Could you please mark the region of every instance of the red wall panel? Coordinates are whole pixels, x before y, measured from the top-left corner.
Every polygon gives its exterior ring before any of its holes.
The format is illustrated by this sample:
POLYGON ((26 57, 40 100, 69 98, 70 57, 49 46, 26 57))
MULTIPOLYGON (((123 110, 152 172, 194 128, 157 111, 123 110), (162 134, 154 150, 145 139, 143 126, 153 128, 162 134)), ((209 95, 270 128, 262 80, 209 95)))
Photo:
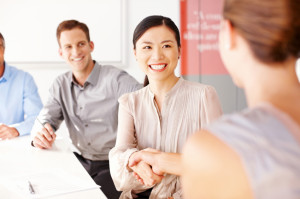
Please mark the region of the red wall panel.
POLYGON ((221 60, 218 49, 218 35, 220 27, 222 4, 222 0, 181 0, 181 28, 182 48, 181 67, 181 71, 182 75, 201 75, 224 74, 228 74, 221 60))

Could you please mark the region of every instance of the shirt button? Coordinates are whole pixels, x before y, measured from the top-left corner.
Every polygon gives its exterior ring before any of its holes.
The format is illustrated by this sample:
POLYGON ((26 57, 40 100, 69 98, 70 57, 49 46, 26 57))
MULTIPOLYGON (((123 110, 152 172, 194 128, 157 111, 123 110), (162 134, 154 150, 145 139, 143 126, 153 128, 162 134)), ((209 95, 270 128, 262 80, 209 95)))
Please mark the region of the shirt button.
POLYGON ((91 144, 89 141, 88 145, 90 146, 91 144))
POLYGON ((85 127, 88 127, 88 124, 85 124, 85 127))
POLYGON ((82 107, 80 107, 80 110, 82 110, 82 107))

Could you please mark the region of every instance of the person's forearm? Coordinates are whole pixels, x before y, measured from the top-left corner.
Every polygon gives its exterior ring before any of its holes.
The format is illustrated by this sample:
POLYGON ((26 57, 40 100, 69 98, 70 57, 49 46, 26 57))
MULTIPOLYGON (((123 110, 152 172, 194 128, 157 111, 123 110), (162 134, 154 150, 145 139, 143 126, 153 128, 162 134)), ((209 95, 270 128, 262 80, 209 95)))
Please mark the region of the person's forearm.
POLYGON ((34 124, 35 119, 37 115, 28 117, 23 121, 19 123, 11 125, 11 126, 16 128, 19 133, 20 136, 27 135, 29 135, 31 131, 34 124))
POLYGON ((165 173, 167 173, 180 176, 181 174, 181 154, 177 153, 165 153, 163 152, 158 154, 156 159, 158 167, 161 168, 159 169, 165 173))

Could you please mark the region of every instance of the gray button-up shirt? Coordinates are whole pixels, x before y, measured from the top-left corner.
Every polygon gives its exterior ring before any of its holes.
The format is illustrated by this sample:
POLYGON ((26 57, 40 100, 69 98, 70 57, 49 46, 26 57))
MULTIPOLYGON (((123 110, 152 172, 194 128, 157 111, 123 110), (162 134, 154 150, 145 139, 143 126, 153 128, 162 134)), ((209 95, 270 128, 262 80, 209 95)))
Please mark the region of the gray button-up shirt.
POLYGON ((112 66, 102 66, 95 63, 93 70, 82 87, 74 81, 73 76, 71 71, 58 76, 50 88, 50 96, 40 115, 44 122, 50 123, 54 130, 58 129, 62 121, 64 120, 69 131, 70 137, 73 143, 86 159, 95 160, 108 160, 108 154, 111 148, 115 147, 118 119, 118 99, 122 94, 134 91, 139 89, 143 86, 138 83, 135 79, 125 72, 112 66))

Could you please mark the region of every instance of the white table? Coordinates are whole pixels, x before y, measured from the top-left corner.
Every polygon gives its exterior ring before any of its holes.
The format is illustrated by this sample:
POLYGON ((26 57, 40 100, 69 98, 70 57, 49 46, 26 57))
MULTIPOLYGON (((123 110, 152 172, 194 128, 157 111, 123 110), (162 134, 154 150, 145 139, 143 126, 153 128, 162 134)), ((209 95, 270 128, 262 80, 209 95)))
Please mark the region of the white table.
MULTIPOLYGON (((48 171, 52 169, 58 169, 66 171, 71 174, 82 180, 89 181, 93 182, 93 180, 86 171, 69 148, 66 145, 62 139, 57 139, 52 149, 48 150, 43 150, 30 146, 31 139, 29 135, 8 140, 0 141, 0 178, 2 178, 9 175, 14 176, 19 175, 23 175, 27 173, 48 171)), ((93 199, 106 199, 105 195, 104 195, 100 189, 90 189, 88 190, 75 192, 61 195, 49 198, 54 199, 80 199, 84 198, 93 199)), ((5 186, 0 183, 0 198, 10 199, 14 199, 23 198, 16 194, 5 186)))

